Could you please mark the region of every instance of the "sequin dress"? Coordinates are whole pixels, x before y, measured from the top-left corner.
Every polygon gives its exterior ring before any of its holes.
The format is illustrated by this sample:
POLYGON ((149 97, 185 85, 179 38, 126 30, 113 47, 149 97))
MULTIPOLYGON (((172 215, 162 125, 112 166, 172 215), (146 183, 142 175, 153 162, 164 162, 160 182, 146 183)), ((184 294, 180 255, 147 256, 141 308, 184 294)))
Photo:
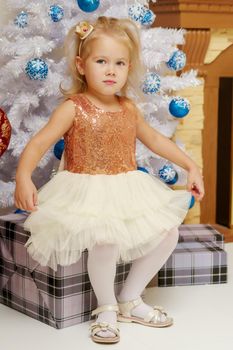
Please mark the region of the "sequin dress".
POLYGON ((38 190, 38 210, 30 214, 24 223, 24 228, 32 233, 25 245, 30 255, 43 266, 48 266, 56 271, 58 264, 66 266, 78 261, 85 249, 91 250, 95 244, 116 244, 118 248, 118 255, 117 262, 129 262, 148 253, 159 244, 172 228, 181 224, 187 213, 191 199, 191 193, 185 190, 173 190, 152 175, 138 170, 135 157, 137 109, 133 102, 125 97, 119 97, 121 110, 114 112, 106 112, 97 107, 83 94, 79 94, 70 98, 75 105, 76 113, 72 127, 64 135, 65 144, 64 155, 64 168, 60 171, 47 183, 38 190))

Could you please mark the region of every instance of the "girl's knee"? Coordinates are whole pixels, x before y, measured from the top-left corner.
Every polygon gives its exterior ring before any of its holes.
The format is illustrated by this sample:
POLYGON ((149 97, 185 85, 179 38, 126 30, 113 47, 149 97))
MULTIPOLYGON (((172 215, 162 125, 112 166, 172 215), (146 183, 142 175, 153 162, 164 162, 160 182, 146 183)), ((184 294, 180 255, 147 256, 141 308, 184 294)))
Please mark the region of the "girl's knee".
POLYGON ((118 253, 118 246, 115 244, 96 244, 91 251, 92 253, 94 252, 97 258, 100 259, 108 260, 112 259, 116 257, 118 253))
POLYGON ((178 244, 179 234, 179 230, 177 225, 176 227, 172 228, 169 232, 168 237, 169 235, 170 241, 171 239, 173 243, 176 247, 177 242, 178 244))
POLYGON ((165 236, 162 242, 160 243, 164 246, 168 248, 169 247, 171 247, 171 249, 174 249, 176 246, 178 242, 179 236, 179 232, 178 227, 173 227, 175 228, 170 229, 165 236))

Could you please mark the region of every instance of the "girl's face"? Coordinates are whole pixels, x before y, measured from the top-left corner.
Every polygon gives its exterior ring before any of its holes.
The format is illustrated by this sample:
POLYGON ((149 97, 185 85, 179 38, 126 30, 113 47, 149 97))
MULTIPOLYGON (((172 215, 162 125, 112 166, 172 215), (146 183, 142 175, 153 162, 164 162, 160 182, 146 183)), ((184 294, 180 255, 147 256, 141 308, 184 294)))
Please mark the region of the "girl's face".
POLYGON ((114 95, 115 93, 120 91, 125 84, 127 80, 130 63, 129 50, 123 42, 113 37, 103 34, 91 42, 90 52, 87 58, 83 59, 77 56, 77 67, 80 73, 85 76, 88 85, 87 90, 94 93, 105 95, 114 95))

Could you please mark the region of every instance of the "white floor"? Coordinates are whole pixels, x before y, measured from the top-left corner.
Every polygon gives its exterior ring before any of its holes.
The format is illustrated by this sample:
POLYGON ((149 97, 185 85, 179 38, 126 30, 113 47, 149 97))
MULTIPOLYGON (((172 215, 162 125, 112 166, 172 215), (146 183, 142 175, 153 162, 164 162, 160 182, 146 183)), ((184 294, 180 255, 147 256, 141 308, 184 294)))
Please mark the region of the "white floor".
MULTIPOLYGON (((148 350, 152 349, 155 350, 159 348, 162 350, 173 349, 182 350, 186 349, 191 350, 224 350, 233 349, 233 243, 225 244, 225 249, 228 253, 228 284, 193 286, 183 286, 159 288, 147 288, 145 300, 150 304, 162 305, 174 319, 174 325, 166 328, 155 328, 147 327, 136 324, 131 324, 119 323, 121 334, 121 339, 118 344, 108 345, 115 348, 123 350, 130 349, 135 350, 144 349, 148 350)), ((83 349, 81 350, 101 349, 108 346, 103 344, 96 344, 88 337, 88 329, 90 322, 88 322, 59 330, 53 328, 0 304, 0 350, 74 350, 83 349)))

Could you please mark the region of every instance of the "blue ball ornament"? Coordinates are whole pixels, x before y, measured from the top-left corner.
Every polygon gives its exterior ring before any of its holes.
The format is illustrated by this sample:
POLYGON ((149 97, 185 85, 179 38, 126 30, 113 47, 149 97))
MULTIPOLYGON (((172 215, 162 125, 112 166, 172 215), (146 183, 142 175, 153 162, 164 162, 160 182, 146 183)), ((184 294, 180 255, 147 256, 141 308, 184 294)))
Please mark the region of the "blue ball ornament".
POLYGON ((64 148, 64 139, 59 140, 55 145, 54 148, 54 155, 55 155, 57 159, 61 160, 62 155, 64 148))
POLYGON ((143 16, 141 23, 144 26, 148 26, 152 25, 155 19, 155 15, 150 9, 146 9, 143 16))
POLYGON ((53 22, 59 22, 64 16, 64 10, 62 6, 54 4, 55 5, 51 5, 48 13, 50 16, 53 22))
POLYGON ((16 214, 28 214, 28 211, 23 210, 18 208, 19 209, 17 209, 13 212, 16 214))
POLYGON ((140 4, 134 4, 128 7, 128 16, 133 20, 136 22, 140 23, 140 24, 145 26, 150 25, 154 22, 155 18, 155 16, 153 12, 147 7, 140 4))
POLYGON ((194 206, 195 202, 195 198, 192 194, 189 208, 190 209, 194 206))
POLYGON ((176 71, 178 71, 185 67, 186 61, 186 54, 181 50, 176 50, 172 55, 168 62, 166 62, 167 65, 169 69, 176 71))
POLYGON ((172 115, 173 116, 177 118, 182 118, 186 116, 189 113, 190 109, 190 104, 188 100, 184 98, 178 96, 174 98, 173 98, 169 104, 169 111, 172 115))
POLYGON ((146 168, 142 167, 137 167, 137 170, 147 173, 149 173, 149 172, 146 168))
POLYGON ((128 16, 133 20, 139 23, 141 23, 142 22, 145 10, 145 6, 144 6, 140 4, 132 4, 128 9, 128 16))
POLYGON ((28 61, 25 68, 25 71, 29 78, 35 80, 45 80, 48 74, 48 66, 46 62, 43 59, 39 58, 35 58, 28 61))
POLYGON ((175 169, 170 165, 165 165, 160 169, 159 170, 159 178, 165 182, 166 184, 171 185, 175 184, 176 183, 178 179, 178 175, 175 169))
POLYGON ((96 10, 99 6, 100 2, 99 0, 77 0, 78 4, 78 5, 82 11, 87 12, 92 12, 96 10))
POLYGON ((24 11, 21 11, 16 17, 14 20, 14 24, 20 28, 25 28, 28 24, 28 13, 24 11))
POLYGON ((141 87, 144 94, 154 94, 158 92, 160 88, 161 82, 160 76, 157 74, 153 72, 149 72, 144 76, 144 80, 141 87))

